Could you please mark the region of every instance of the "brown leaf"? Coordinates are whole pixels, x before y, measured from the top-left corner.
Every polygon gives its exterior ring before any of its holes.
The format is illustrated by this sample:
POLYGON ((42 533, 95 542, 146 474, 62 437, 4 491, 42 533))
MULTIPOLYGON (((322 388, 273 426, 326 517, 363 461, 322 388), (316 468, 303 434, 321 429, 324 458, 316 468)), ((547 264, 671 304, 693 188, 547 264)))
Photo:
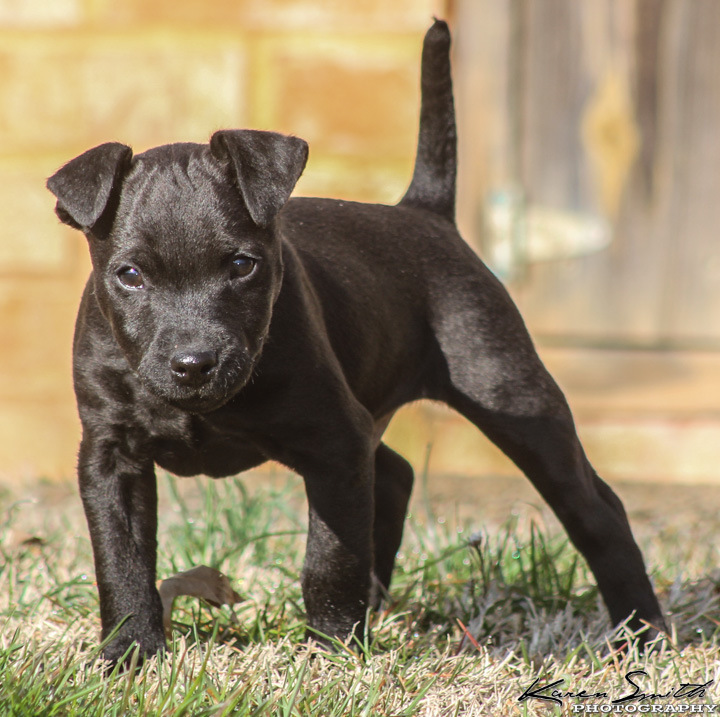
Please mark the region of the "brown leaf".
POLYGON ((202 565, 169 577, 160 583, 159 590, 163 606, 163 620, 165 632, 169 636, 171 632, 171 615, 175 598, 184 595, 200 598, 216 608, 224 604, 231 605, 241 601, 241 597, 232 587, 228 578, 219 571, 202 565))
POLYGON ((7 544, 14 550, 20 552, 28 551, 36 555, 40 553, 43 547, 47 546, 47 542, 45 538, 25 532, 21 530, 14 530, 10 529, 7 538, 7 544))

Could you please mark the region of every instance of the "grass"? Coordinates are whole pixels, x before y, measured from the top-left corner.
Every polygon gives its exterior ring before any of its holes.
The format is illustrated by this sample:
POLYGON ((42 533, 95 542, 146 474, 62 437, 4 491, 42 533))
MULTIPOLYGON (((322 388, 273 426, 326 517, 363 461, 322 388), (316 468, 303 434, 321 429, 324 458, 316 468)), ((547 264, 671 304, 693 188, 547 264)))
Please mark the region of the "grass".
MULTIPOLYGON (((630 669, 646 670, 645 685, 657 693, 685 682, 720 681, 720 604, 713 543, 718 525, 708 526, 705 542, 695 533, 689 541, 678 531, 659 536, 644 545, 663 604, 671 619, 672 634, 649 655, 611 653, 609 645, 614 636, 588 569, 553 523, 534 510, 518 513, 508 522, 479 533, 458 517, 448 517, 421 500, 408 524, 389 603, 383 611, 370 616, 370 629, 361 646, 339 646, 335 654, 318 653, 302 642, 305 626, 299 583, 306 529, 304 500, 299 480, 252 478, 250 490, 243 479, 214 482, 161 479, 160 577, 204 563, 228 574, 245 600, 234 608, 213 609, 187 597, 176 601, 174 641, 165 660, 149 660, 134 674, 115 672, 105 677, 97 642, 99 620, 90 546, 78 499, 71 490, 36 504, 5 493, 0 514, 0 716, 109 715, 263 715, 282 716, 387 715, 455 715, 568 714, 577 701, 568 698, 562 707, 531 700, 519 704, 518 696, 539 676, 544 682, 564 678, 563 689, 621 695, 629 692, 622 676, 630 669)), ((695 704, 720 702, 720 694, 713 684, 704 696, 689 701, 695 704)), ((38 485, 27 493, 42 493, 38 485)))

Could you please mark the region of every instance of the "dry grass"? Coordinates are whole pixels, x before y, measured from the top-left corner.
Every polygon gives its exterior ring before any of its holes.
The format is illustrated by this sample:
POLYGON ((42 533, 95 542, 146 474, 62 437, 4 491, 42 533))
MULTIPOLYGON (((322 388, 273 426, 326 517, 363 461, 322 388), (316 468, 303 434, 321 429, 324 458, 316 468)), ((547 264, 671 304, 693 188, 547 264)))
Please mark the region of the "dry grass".
MULTIPOLYGON (((391 603, 384 612, 372 616, 370 637, 354 650, 339 646, 336 655, 320 654, 302 643, 304 624, 298 577, 304 545, 304 504, 298 481, 263 478, 249 491, 238 480, 211 484, 161 479, 161 577, 203 562, 232 576, 245 599, 235 610, 214 610, 191 599, 178 600, 174 643, 167 659, 148 661, 135 676, 114 673, 104 678, 98 657, 98 609, 89 543, 79 503, 72 488, 31 486, 24 495, 43 497, 28 502, 16 492, 4 494, 0 522, 0 715, 15 715, 455 715, 569 714, 579 700, 567 699, 562 707, 517 699, 537 676, 545 682, 563 678, 563 690, 609 693, 609 698, 589 700, 588 704, 604 704, 629 692, 624 674, 642 668, 645 691, 664 692, 684 682, 720 681, 719 595, 714 563, 718 523, 694 527, 690 539, 671 527, 640 532, 663 604, 671 619, 672 633, 649 655, 611 653, 607 618, 588 571, 551 520, 531 506, 519 507, 511 521, 500 526, 490 519, 486 534, 471 534, 450 506, 418 506, 406 533, 391 603)), ((720 703, 720 693, 713 683, 701 698, 645 700, 660 705, 720 703)), ((478 507, 476 527, 484 522, 478 507)))

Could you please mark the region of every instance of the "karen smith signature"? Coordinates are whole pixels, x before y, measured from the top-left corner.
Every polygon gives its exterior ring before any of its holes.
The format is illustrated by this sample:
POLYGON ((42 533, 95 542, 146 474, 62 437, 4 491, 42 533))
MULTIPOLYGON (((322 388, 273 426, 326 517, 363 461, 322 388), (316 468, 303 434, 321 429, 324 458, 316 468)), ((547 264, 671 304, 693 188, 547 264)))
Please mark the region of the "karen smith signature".
MULTIPOLYGON (((648 677, 648 673, 643 670, 637 670, 626 673, 624 679, 629 685, 627 693, 611 700, 611 704, 619 705, 640 702, 654 702, 660 700, 688 700, 702 698, 714 680, 710 680, 704 683, 681 683, 677 686, 657 692, 646 692, 641 683, 640 676, 648 677)), ((564 683, 565 679, 559 679, 542 685, 541 678, 537 678, 518 698, 519 702, 534 700, 562 705, 564 699, 586 700, 590 699, 609 700, 609 695, 605 692, 593 692, 589 693, 584 689, 574 691, 561 689, 564 683)))

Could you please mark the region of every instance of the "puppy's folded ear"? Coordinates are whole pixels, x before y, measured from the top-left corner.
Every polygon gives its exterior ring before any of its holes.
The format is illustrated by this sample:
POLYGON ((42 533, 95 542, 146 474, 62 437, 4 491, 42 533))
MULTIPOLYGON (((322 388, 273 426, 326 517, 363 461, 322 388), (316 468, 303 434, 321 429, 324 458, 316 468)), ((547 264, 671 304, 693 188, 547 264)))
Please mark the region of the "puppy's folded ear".
POLYGON ((89 150, 68 162, 47 181, 47 187, 57 198, 55 212, 63 223, 86 232, 94 229, 94 234, 109 230, 112 218, 108 216, 116 210, 122 178, 132 158, 132 149, 121 143, 106 143, 89 150))
POLYGON ((263 227, 268 226, 289 198, 306 164, 308 153, 308 144, 299 138, 266 131, 250 130, 223 130, 215 133, 211 138, 210 149, 214 157, 221 162, 230 162, 247 209, 256 225, 263 227))

